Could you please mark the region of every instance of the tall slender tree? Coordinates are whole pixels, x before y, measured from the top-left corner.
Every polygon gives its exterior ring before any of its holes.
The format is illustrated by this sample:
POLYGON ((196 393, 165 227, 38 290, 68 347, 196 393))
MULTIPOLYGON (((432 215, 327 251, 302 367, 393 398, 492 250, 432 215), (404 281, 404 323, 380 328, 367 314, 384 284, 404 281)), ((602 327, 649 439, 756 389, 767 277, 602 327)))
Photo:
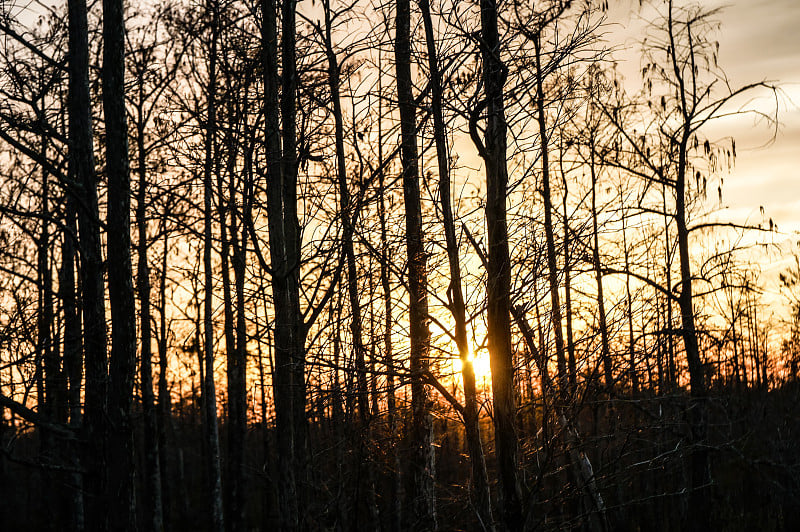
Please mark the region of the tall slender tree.
POLYGON ((220 6, 218 0, 209 0, 207 6, 210 18, 210 38, 208 66, 207 106, 204 127, 203 196, 203 286, 204 293, 203 310, 203 361, 205 368, 203 383, 203 398, 205 429, 207 442, 207 476, 209 484, 208 498, 212 528, 216 532, 222 532, 224 528, 222 482, 220 449, 217 412, 214 357, 213 291, 214 287, 212 254, 214 242, 213 237, 213 209, 212 204, 214 171, 218 171, 217 134, 217 72, 220 6))
POLYGON ((442 82, 429 0, 419 0, 419 6, 421 11, 425 33, 431 91, 431 110, 433 115, 434 135, 439 175, 439 192, 450 275, 450 281, 448 289, 450 310, 455 320, 455 338, 461 361, 464 393, 464 422, 472 469, 472 484, 479 521, 486 530, 494 530, 494 525, 491 507, 491 498, 483 448, 481 441, 473 355, 468 344, 466 310, 463 292, 459 248, 456 236, 455 221, 451 201, 450 159, 448 154, 447 133, 443 110, 442 82))
POLYGON ((89 53, 87 4, 84 0, 69 0, 68 5, 69 49, 70 53, 68 106, 70 147, 69 156, 70 174, 74 176, 76 184, 76 207, 79 235, 80 268, 83 320, 83 344, 85 367, 84 434, 86 443, 83 465, 86 469, 86 527, 99 530, 107 528, 107 471, 105 443, 106 435, 108 373, 106 345, 107 338, 97 185, 97 178, 94 164, 91 98, 89 87, 89 53))
POLYGON ((273 0, 265 0, 261 2, 262 18, 261 32, 264 74, 264 108, 267 206, 273 299, 275 318, 275 366, 273 384, 278 442, 280 488, 278 494, 282 528, 292 531, 304 526, 303 513, 308 469, 305 364, 305 341, 307 330, 300 307, 300 229, 297 212, 297 181, 298 175, 296 125, 297 74, 296 63, 296 1, 286 1, 281 4, 281 19, 282 27, 280 44, 282 69, 279 76, 278 58, 277 4, 273 0))
POLYGON ((511 309, 510 292, 511 269, 506 205, 508 181, 507 156, 507 124, 505 115, 504 86, 508 71, 504 63, 498 25, 498 8, 496 0, 481 0, 479 5, 481 13, 481 53, 483 68, 484 101, 482 107, 486 108, 486 124, 483 142, 478 137, 476 132, 473 136, 485 165, 487 190, 485 210, 488 238, 487 293, 487 312, 488 344, 491 362, 495 439, 501 494, 501 518, 506 530, 514 531, 523 529, 522 495, 518 467, 519 446, 516 422, 516 403, 514 381, 514 359, 512 345, 510 314, 511 309))
POLYGON ((402 177, 405 214, 405 233, 408 267, 410 363, 412 396, 411 402, 412 416, 409 443, 408 473, 406 497, 409 502, 406 508, 407 525, 419 529, 437 529, 434 486, 434 457, 432 445, 433 430, 430 412, 430 400, 425 381, 429 370, 430 338, 427 291, 427 260, 425 252, 420 197, 420 181, 416 126, 416 109, 412 92, 413 84, 411 76, 411 13, 409 0, 397 0, 396 5, 395 32, 395 62, 401 145, 400 155, 403 172, 402 177))

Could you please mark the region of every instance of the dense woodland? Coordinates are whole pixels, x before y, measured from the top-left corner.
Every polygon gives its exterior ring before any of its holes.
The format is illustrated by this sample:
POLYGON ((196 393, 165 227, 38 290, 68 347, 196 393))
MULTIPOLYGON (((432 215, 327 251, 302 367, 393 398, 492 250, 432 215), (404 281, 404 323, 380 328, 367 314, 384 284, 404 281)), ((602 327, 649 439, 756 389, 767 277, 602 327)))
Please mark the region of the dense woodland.
POLYGON ((724 184, 738 156, 725 122, 744 116, 770 137, 778 133, 780 87, 761 80, 734 86, 719 63, 718 11, 686 2, 654 0, 629 6, 642 27, 635 43, 618 38, 603 1, 160 0, 149 2, 68 0, 64 2, 0 2, 0 528, 4 530, 487 530, 800 530, 800 386, 800 262, 780 276, 784 300, 765 302, 755 253, 780 234, 767 212, 753 225, 724 218, 724 184), (778 303, 788 310, 782 322, 768 308, 778 303), (621 74, 622 58, 635 65, 634 75, 621 74))

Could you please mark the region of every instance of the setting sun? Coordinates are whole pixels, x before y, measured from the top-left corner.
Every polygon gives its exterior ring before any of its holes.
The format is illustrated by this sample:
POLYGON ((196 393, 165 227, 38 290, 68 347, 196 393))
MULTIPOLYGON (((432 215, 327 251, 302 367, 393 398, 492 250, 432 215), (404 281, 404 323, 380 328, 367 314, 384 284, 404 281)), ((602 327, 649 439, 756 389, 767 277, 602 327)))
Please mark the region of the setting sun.
POLYGON ((800 206, 799 0, 733 2, 690 0, 593 1, 297 0, 11 0, 0 2, 0 526, 3 530, 392 531, 800 530, 800 206))
MULTIPOLYGON (((490 357, 487 349, 482 350, 480 354, 476 357, 471 346, 470 347, 468 361, 472 364, 478 386, 482 386, 484 381, 489 384, 491 380, 491 372, 490 357)), ((456 374, 454 377, 460 379, 463 366, 461 358, 453 358, 453 369, 456 374)))

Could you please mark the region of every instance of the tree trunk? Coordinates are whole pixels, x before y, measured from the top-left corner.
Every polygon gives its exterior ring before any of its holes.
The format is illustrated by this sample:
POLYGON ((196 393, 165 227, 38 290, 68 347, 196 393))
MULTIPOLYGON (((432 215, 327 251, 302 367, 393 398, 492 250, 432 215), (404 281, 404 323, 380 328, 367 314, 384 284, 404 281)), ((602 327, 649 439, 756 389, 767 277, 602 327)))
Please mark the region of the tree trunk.
POLYGON ((433 530, 437 528, 434 486, 434 467, 432 441, 432 420, 430 414, 430 400, 423 376, 429 370, 430 338, 427 293, 427 261, 424 248, 421 210, 415 108, 412 93, 410 23, 410 0, 398 0, 396 6, 395 49, 398 107, 400 113, 402 177, 405 209, 409 296, 410 357, 412 425, 409 438, 408 478, 406 496, 409 503, 406 508, 408 520, 407 526, 420 530, 433 530))
POLYGON ((287 280, 289 264, 287 255, 282 203, 283 178, 281 164, 280 118, 278 96, 279 88, 277 18, 277 6, 275 0, 262 0, 262 46, 264 69, 264 90, 265 140, 267 175, 267 191, 270 257, 272 266, 272 283, 275 329, 275 363, 273 379, 278 460, 278 505, 281 530, 297 530, 299 526, 297 491, 297 480, 295 476, 295 441, 293 417, 292 372, 292 326, 290 315, 287 280))
POLYGON ((231 513, 233 530, 242 531, 246 529, 247 478, 245 471, 245 458, 247 423, 247 341, 245 289, 245 283, 247 252, 247 233, 242 229, 241 234, 234 209, 236 208, 234 179, 231 172, 229 186, 229 202, 231 206, 231 223, 230 228, 232 253, 232 264, 234 273, 236 318, 235 329, 235 349, 228 354, 229 441, 229 447, 231 455, 230 474, 231 484, 231 513))
MULTIPOLYGON (((47 419, 64 424, 68 416, 66 401, 66 384, 59 359, 58 340, 53 333, 53 298, 52 275, 50 267, 50 223, 46 217, 50 215, 48 171, 42 168, 42 180, 40 194, 40 211, 43 215, 39 236, 36 241, 38 293, 37 336, 35 352, 39 375, 37 380, 40 411, 47 419)), ((65 522, 68 510, 68 502, 65 491, 61 486, 66 485, 65 474, 45 467, 43 471, 43 487, 42 494, 44 504, 53 508, 53 524, 65 522)), ((62 466, 68 457, 63 456, 64 444, 56 440, 57 436, 47 431, 40 431, 40 460, 47 466, 62 466)), ((47 137, 41 136, 41 154, 44 159, 47 154, 47 137)))
POLYGON ((282 123, 281 137, 283 149, 281 162, 282 182, 283 220, 287 262, 283 264, 288 290, 287 297, 291 329, 291 381, 295 450, 295 466, 298 483, 298 503, 302 509, 307 501, 305 495, 309 482, 308 443, 306 409, 305 348, 306 331, 300 306, 300 287, 301 237, 297 209, 298 164, 297 157, 296 114, 298 83, 296 67, 296 0, 282 2, 282 48, 281 98, 280 103, 282 123))
POLYGON ((544 220, 549 289, 551 298, 551 320, 554 334, 559 387, 562 403, 566 405, 570 399, 566 358, 563 335, 563 323, 560 304, 557 263, 554 228, 552 217, 553 208, 550 181, 549 154, 549 136, 546 123, 544 93, 544 75, 541 63, 541 55, 540 34, 536 33, 534 40, 536 63, 536 98, 537 118, 541 146, 542 190, 544 213, 544 220))
POLYGON ((565 309, 567 361, 569 385, 571 394, 577 393, 577 372, 576 353, 574 337, 573 322, 572 289, 572 274, 570 248, 571 244, 568 207, 568 181, 563 167, 564 157, 563 149, 561 155, 559 162, 561 170, 563 189, 563 197, 562 197, 564 241, 563 245, 565 288, 565 309))
POLYGON ((133 455, 133 431, 130 418, 135 372, 136 350, 135 301, 133 286, 131 251, 130 195, 131 195, 124 79, 125 65, 125 34, 123 0, 103 0, 103 102, 106 130, 106 168, 108 176, 108 257, 114 261, 113 267, 108 267, 108 286, 112 324, 112 342, 109 366, 109 380, 108 411, 110 424, 108 456, 110 500, 109 511, 111 528, 117 530, 136 530, 133 455))
POLYGON ((707 395, 694 318, 691 269, 689 255, 689 233, 686 222, 685 183, 687 160, 687 150, 690 129, 686 126, 679 147, 679 157, 676 181, 676 208, 675 215, 678 237, 678 249, 680 262, 681 288, 679 296, 683 340, 689 367, 691 400, 692 404, 688 413, 693 445, 691 452, 691 490, 689 498, 689 525, 692 530, 708 530, 710 526, 710 472, 709 453, 706 446, 707 430, 707 395))
POLYGON ((603 364, 606 390, 611 391, 614 385, 613 376, 613 370, 610 352, 608 329, 605 307, 602 265, 600 258, 597 198, 598 177, 595 159, 596 148, 595 144, 594 129, 590 133, 590 153, 591 197, 592 224, 593 240, 592 253, 597 293, 598 316, 601 339, 601 357, 603 364))
MULTIPOLYGON (((385 199, 387 192, 383 167, 378 172, 378 208, 380 231, 381 258, 379 271, 384 307, 384 327, 383 331, 384 361, 386 372, 387 404, 387 413, 391 440, 393 463, 391 470, 391 514, 393 518, 389 529, 398 532, 402 529, 403 501, 403 492, 401 472, 401 457, 398 451, 398 430, 394 375, 395 371, 393 356, 392 331, 393 322, 391 289, 389 277, 389 248, 388 241, 385 199)), ((380 96, 378 100, 378 161, 383 163, 383 145, 382 82, 379 76, 378 83, 378 91, 380 96)), ((379 51, 379 66, 381 60, 379 51)))
POLYGON ((97 185, 94 163, 89 77, 89 57, 87 8, 85 0, 70 0, 68 4, 69 26, 69 89, 68 102, 70 151, 69 156, 70 172, 77 184, 76 203, 78 217, 83 321, 83 345, 85 357, 85 388, 84 397, 85 419, 83 438, 87 443, 84 448, 86 523, 87 529, 102 530, 108 528, 107 513, 108 509, 106 453, 107 386, 108 382, 106 342, 107 338, 97 185))
MULTIPOLYGON (((667 361, 667 390, 672 391, 676 383, 675 347, 675 342, 673 336, 673 321, 672 317, 673 297, 667 297, 665 302, 666 312, 665 321, 667 361)), ((662 193, 664 209, 664 225, 666 265, 665 266, 665 279, 668 290, 672 292, 672 246, 674 245, 670 240, 670 219, 667 209, 667 204, 666 185, 662 185, 662 193)))
POLYGON ((498 31, 498 14, 495 0, 480 0, 483 73, 487 119, 483 150, 487 184, 486 215, 488 235, 487 300, 488 343, 491 366, 496 450, 501 493, 501 520, 509 532, 523 529, 523 516, 521 487, 518 476, 518 441, 516 421, 516 396, 514 386, 514 370, 510 320, 510 277, 511 273, 506 212, 508 173, 507 166, 507 129, 503 93, 507 70, 500 56, 501 50, 498 31))
POLYGON ((307 433, 305 406, 305 329, 299 303, 300 231, 297 215, 297 168, 296 111, 297 83, 295 39, 296 2, 289 0, 282 3, 282 73, 278 76, 277 27, 277 7, 274 0, 262 0, 262 44, 265 88, 264 101, 269 239, 275 323, 275 368, 273 380, 279 462, 279 485, 278 502, 281 509, 281 529, 295 530, 304 526, 305 494, 308 468, 307 433), (281 89, 279 102, 278 95, 279 83, 281 89))
POLYGON ((466 314, 460 267, 460 259, 450 196, 450 173, 446 131, 442 107, 442 89, 429 0, 420 0, 419 5, 421 10, 425 31, 431 90, 431 106, 434 124, 434 136, 436 147, 439 176, 439 188, 450 273, 449 296, 450 309, 455 321, 455 338, 462 366, 462 375, 465 400, 464 411, 465 432, 472 468, 472 490, 479 522, 485 530, 494 530, 494 523, 491 509, 491 499, 485 460, 481 441, 477 401, 475 376, 471 351, 468 344, 466 314))
POLYGON ((351 322, 350 327, 353 344, 357 384, 356 389, 361 424, 366 426, 369 419, 368 389, 365 356, 366 350, 363 339, 362 320, 353 237, 354 232, 353 221, 356 217, 348 188, 344 144, 344 129, 340 90, 340 66, 334 50, 331 32, 331 14, 329 2, 324 3, 326 55, 328 62, 328 80, 333 108, 336 167, 337 180, 339 189, 340 212, 343 230, 342 243, 347 269, 347 290, 351 311, 351 322))
POLYGON ((203 342, 205 371, 203 386, 203 401, 208 453, 207 458, 207 466, 209 485, 209 506, 212 530, 222 532, 224 528, 219 436, 218 427, 214 367, 213 284, 212 258, 213 238, 212 175, 216 165, 217 152, 216 143, 216 86, 217 44, 219 33, 219 6, 217 0, 212 0, 210 7, 212 11, 211 40, 209 63, 209 78, 207 90, 207 114, 205 128, 205 156, 203 172, 204 238, 203 244, 204 300, 203 326, 204 338, 203 342))
POLYGON ((228 434, 227 457, 227 484, 225 494, 229 531, 244 530, 245 509, 244 462, 246 426, 246 392, 245 369, 246 337, 240 351, 239 323, 245 317, 238 301, 243 298, 239 285, 244 283, 244 266, 239 263, 240 256, 234 257, 237 316, 234 318, 234 305, 230 274, 231 250, 238 254, 238 229, 236 207, 236 193, 235 176, 238 153, 237 141, 232 132, 234 116, 233 102, 230 98, 227 103, 226 162, 227 188, 221 171, 217 173, 218 209, 220 224, 220 269, 222 279, 225 339, 227 368, 227 430, 228 434), (227 191, 228 201, 224 199, 227 191))
MULTIPOLYGON (((639 386, 638 374, 636 365, 635 352, 635 342, 633 326, 633 303, 631 289, 631 277, 627 275, 625 279, 626 297, 626 309, 629 338, 628 339, 628 355, 631 389, 633 395, 637 394, 639 386)), ((630 272, 630 252, 628 248, 626 219, 627 213, 624 200, 624 192, 622 189, 620 195, 622 214, 621 218, 622 226, 622 241, 625 271, 630 272)))
MULTIPOLYGON (((147 250, 148 245, 147 238, 146 200, 147 182, 146 156, 144 142, 144 122, 140 106, 136 116, 136 142, 139 180, 137 196, 136 219, 138 236, 137 249, 138 260, 137 269, 137 290, 139 295, 140 315, 140 337, 141 341, 140 360, 140 374, 144 425, 145 469, 143 483, 145 487, 144 517, 148 530, 159 531, 164 529, 163 513, 162 506, 160 456, 158 436, 157 415, 153 390, 152 364, 151 291, 147 250)), ((142 88, 143 80, 141 75, 138 80, 139 102, 143 100, 142 88)))
POLYGON ((162 222, 163 240, 163 253, 161 259, 161 270, 159 274, 159 325, 160 335, 158 339, 159 368, 158 387, 158 416, 159 462, 161 477, 162 513, 165 528, 171 528, 173 503, 172 494, 172 475, 175 462, 173 448, 170 444, 170 438, 172 434, 172 411, 171 398, 167 379, 168 365, 168 356, 167 352, 169 328, 166 317, 166 293, 168 258, 168 233, 165 218, 162 222))
MULTIPOLYGON (((69 425, 74 429, 82 425, 81 395, 83 370, 83 353, 81 347, 81 322, 80 311, 76 295, 75 277, 76 257, 75 241, 71 235, 65 232, 61 247, 61 265, 59 275, 59 298, 62 302, 64 320, 63 353, 63 367, 67 382, 67 404, 69 425)), ((70 503, 70 513, 69 518, 70 530, 81 531, 85 529, 85 521, 83 487, 83 477, 77 473, 71 473, 70 480, 74 487, 70 503)), ((73 199, 68 197, 66 203, 64 225, 75 235, 76 217, 73 199)), ((74 442, 70 442, 66 454, 71 457, 71 463, 76 469, 80 469, 82 460, 74 442)))

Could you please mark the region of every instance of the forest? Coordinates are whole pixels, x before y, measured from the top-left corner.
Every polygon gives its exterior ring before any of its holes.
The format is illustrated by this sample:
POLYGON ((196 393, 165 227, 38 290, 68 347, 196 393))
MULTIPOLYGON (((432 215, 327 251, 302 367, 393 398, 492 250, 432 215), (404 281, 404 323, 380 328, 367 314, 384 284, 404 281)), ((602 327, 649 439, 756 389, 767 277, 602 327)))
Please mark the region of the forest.
POLYGON ((0 529, 71 531, 297 531, 405 530, 534 531, 800 530, 800 261, 778 243, 787 239, 765 208, 745 222, 729 215, 724 194, 738 158, 731 120, 746 120, 767 147, 778 135, 786 94, 779 83, 757 78, 738 85, 728 77, 720 56, 721 10, 692 0, 644 0, 627 4, 595 0, 304 0, 1 1, 0 6, 0 529), (760 267, 781 260, 777 297, 769 297, 760 267), (610 14, 625 10, 636 29, 627 31, 610 14))

